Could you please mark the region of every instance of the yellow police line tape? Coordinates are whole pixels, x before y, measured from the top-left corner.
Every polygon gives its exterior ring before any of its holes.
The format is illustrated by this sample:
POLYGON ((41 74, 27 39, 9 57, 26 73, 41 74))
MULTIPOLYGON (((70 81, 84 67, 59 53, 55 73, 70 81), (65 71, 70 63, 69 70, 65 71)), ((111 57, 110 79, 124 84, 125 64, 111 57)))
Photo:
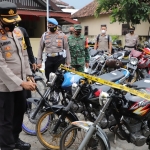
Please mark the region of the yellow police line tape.
POLYGON ((114 83, 110 81, 105 80, 98 77, 93 76, 91 75, 76 71, 72 69, 70 69, 67 67, 63 65, 60 65, 60 68, 70 72, 72 72, 78 75, 93 81, 109 86, 113 88, 119 89, 130 93, 132 94, 140 97, 150 101, 150 94, 144 93, 140 91, 127 87, 123 85, 114 83))

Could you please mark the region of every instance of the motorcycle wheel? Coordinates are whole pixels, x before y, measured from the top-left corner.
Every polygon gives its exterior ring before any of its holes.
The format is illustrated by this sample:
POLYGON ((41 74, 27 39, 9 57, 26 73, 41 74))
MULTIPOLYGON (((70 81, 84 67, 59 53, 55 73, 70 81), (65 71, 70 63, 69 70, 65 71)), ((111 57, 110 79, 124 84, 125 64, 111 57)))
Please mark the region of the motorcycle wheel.
MULTIPOLYGON (((32 104, 27 102, 27 110, 24 115, 24 118, 22 126, 22 130, 26 133, 30 135, 31 135, 35 136, 36 134, 35 127, 38 119, 41 114, 41 112, 39 112, 35 118, 36 119, 31 119, 31 117, 30 117, 33 113, 35 111, 36 107, 32 102, 32 104)), ((36 82, 37 86, 37 87, 43 96, 44 92, 45 94, 46 87, 46 83, 42 80, 40 80, 36 82)), ((41 97, 38 93, 37 91, 32 91, 31 94, 32 97, 41 98, 41 97)), ((47 120, 47 124, 45 124, 45 126, 41 131, 41 132, 45 132, 46 126, 48 125, 49 121, 50 120, 47 120)))
MULTIPOLYGON (((83 140, 86 134, 86 132, 82 129, 76 126, 72 125, 70 125, 63 133, 63 134, 60 141, 60 150, 77 150, 79 146, 83 140), (69 140, 66 139, 69 138, 69 140)), ((105 146, 103 142, 100 137, 96 136, 93 136, 87 144, 85 148, 82 150, 106 150, 105 146)))
MULTIPOLYGON (((33 106, 33 103, 32 105, 32 109, 28 109, 24 115, 24 118, 22 126, 22 130, 26 133, 33 136, 36 136, 36 132, 35 127, 36 129, 36 124, 38 120, 41 115, 41 112, 38 113, 34 119, 31 119, 31 117, 33 113, 36 109, 37 108, 33 106)), ((47 128, 49 125, 51 119, 50 116, 49 116, 45 122, 45 124, 41 130, 40 132, 42 133, 46 132, 47 128)))
MULTIPOLYGON (((56 124, 57 120, 58 122, 59 117, 58 115, 53 113, 54 112, 45 112, 45 113, 41 115, 37 123, 36 128, 37 137, 40 143, 47 149, 59 150, 60 139, 63 132, 68 126, 72 121, 72 118, 71 118, 67 115, 66 114, 65 121, 62 122, 58 128, 56 133, 53 134, 52 130, 56 124), (45 119, 47 120, 46 118, 48 117, 51 116, 51 122, 50 122, 48 127, 47 128, 46 132, 42 133, 41 131, 41 127, 42 129, 44 124, 45 127, 45 119)), ((72 140, 71 138, 70 141, 72 140)))

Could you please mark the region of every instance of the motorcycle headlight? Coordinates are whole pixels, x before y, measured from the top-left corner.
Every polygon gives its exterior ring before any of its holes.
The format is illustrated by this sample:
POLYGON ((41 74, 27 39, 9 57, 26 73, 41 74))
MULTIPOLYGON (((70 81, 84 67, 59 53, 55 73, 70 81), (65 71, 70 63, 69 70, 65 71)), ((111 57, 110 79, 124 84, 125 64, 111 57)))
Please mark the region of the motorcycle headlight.
POLYGON ((105 61, 105 60, 104 56, 100 56, 99 58, 99 62, 102 63, 106 62, 105 61))
POLYGON ((138 59, 136 57, 132 57, 130 58, 130 62, 132 65, 136 65, 138 63, 138 59))
POLYGON ((99 104, 102 106, 108 101, 109 95, 108 93, 102 91, 99 96, 99 104))
POLYGON ((57 77, 57 75, 56 74, 51 72, 49 75, 49 84, 52 86, 54 83, 57 77))

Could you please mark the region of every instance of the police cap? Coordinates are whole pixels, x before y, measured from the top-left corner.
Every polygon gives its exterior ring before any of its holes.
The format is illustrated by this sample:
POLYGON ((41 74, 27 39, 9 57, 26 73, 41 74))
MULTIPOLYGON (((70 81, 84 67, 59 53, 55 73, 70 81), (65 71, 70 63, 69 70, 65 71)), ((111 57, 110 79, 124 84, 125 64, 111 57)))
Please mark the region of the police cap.
POLYGON ((58 24, 57 20, 54 18, 48 18, 47 22, 48 20, 48 24, 49 23, 53 24, 57 26, 58 24))
POLYGON ((81 30, 82 28, 83 27, 79 24, 75 24, 74 27, 75 30, 81 30))
POLYGON ((129 30, 135 30, 135 27, 132 25, 130 25, 129 28, 129 30))
POLYGON ((19 15, 17 13, 17 6, 13 3, 5 1, 1 2, 0 3, 0 16, 2 20, 3 21, 7 23, 12 23, 21 21, 21 19, 19 15))

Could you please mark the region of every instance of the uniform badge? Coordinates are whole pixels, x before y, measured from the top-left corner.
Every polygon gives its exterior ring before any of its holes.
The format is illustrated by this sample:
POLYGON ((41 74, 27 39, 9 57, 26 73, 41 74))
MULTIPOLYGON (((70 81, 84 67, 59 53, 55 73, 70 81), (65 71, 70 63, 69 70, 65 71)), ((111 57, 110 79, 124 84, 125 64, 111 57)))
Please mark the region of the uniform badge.
POLYGON ((5 49, 6 50, 10 50, 10 46, 6 46, 5 49))
POLYGON ((13 55, 9 52, 8 52, 5 54, 6 58, 9 58, 13 55))
POLYGON ((14 33, 15 33, 17 37, 20 37, 21 35, 20 31, 16 31, 15 29, 14 33))
POLYGON ((14 10, 10 9, 8 12, 9 15, 13 15, 14 14, 14 10))
POLYGON ((3 36, 5 33, 3 29, 0 29, 0 32, 3 36))
POLYGON ((2 40, 7 40, 7 37, 6 36, 2 36, 1 39, 2 40))

